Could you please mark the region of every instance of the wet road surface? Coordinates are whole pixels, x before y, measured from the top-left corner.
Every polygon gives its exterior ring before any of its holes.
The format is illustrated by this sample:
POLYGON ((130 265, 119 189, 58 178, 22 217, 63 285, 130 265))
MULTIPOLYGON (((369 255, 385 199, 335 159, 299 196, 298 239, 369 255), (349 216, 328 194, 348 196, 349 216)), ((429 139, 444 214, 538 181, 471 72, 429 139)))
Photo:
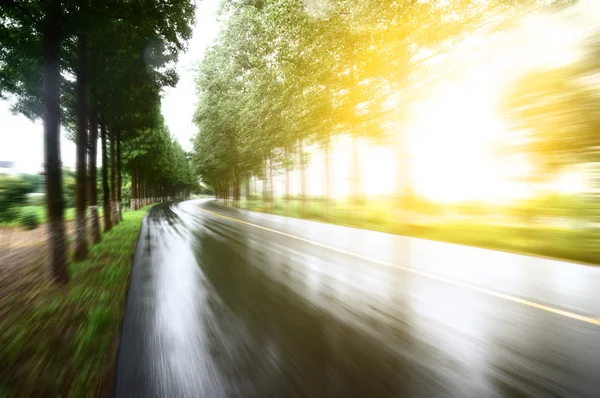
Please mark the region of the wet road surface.
POLYGON ((116 373, 115 396, 120 397, 484 397, 600 397, 600 268, 447 244, 226 208, 206 200, 155 205, 144 222, 136 251, 116 373))

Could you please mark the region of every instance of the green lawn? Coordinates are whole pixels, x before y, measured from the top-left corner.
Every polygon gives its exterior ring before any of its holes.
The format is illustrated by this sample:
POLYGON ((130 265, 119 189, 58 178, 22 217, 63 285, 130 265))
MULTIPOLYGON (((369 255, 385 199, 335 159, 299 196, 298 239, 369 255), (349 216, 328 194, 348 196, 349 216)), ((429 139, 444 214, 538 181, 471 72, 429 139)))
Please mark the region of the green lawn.
MULTIPOLYGON (((23 206, 18 209, 20 215, 26 212, 31 212, 36 214, 41 223, 47 222, 47 214, 45 206, 23 206)), ((75 208, 66 208, 64 214, 66 222, 75 218, 75 208)), ((19 226, 20 224, 18 217, 16 220, 6 223, 0 223, 0 227, 6 227, 19 226)), ((99 217, 103 217, 103 207, 98 208, 99 217)))
POLYGON ((492 225, 474 221, 448 222, 417 222, 405 223, 400 213, 388 202, 374 202, 358 207, 342 202, 327 202, 309 199, 303 212, 300 200, 292 200, 287 203, 282 200, 276 200, 272 206, 259 200, 246 201, 242 200, 239 207, 251 210, 353 227, 428 239, 505 251, 543 256, 581 262, 596 264, 600 263, 600 236, 591 230, 526 226, 492 225))
MULTIPOLYGON (((47 215, 45 206, 26 206, 22 208, 22 211, 33 211, 39 216, 43 223, 47 221, 47 215)), ((75 208, 66 208, 64 215, 66 221, 75 219, 75 208)), ((99 216, 103 216, 103 208, 99 206, 98 210, 99 216)))
POLYGON ((140 210, 125 212, 121 223, 103 236, 101 242, 92 247, 88 259, 70 266, 71 282, 66 286, 56 286, 50 283, 41 285, 34 291, 19 291, 11 294, 5 299, 14 301, 1 303, 15 309, 0 324, 0 396, 65 397, 81 397, 110 396, 117 350, 119 328, 124 312, 124 305, 129 282, 131 264, 142 220, 149 207, 140 210))

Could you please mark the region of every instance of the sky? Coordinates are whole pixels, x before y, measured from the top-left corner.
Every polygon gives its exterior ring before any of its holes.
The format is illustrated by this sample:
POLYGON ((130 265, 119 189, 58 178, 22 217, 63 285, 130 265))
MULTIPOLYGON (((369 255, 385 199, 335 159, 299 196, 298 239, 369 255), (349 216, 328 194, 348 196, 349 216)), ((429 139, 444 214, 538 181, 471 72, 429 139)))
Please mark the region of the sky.
MULTIPOLYGON (((180 55, 177 65, 180 79, 176 87, 165 90, 162 102, 162 113, 171 132, 186 150, 191 150, 192 146, 190 141, 197 130, 192 121, 197 100, 195 86, 195 70, 206 49, 215 38, 219 30, 219 23, 217 19, 219 0, 203 0, 197 3, 196 20, 192 37, 185 52, 180 55)), ((43 137, 41 120, 33 122, 22 115, 13 115, 10 109, 10 102, 0 100, 0 161, 15 161, 18 172, 33 173, 41 171, 43 167, 43 137)), ((63 129, 61 140, 61 155, 63 164, 67 167, 74 169, 76 152, 74 143, 66 139, 63 129)))
POLYGON ((180 79, 176 87, 166 90, 162 103, 162 112, 170 131, 179 141, 185 150, 191 150, 192 146, 190 140, 196 132, 196 128, 192 120, 197 101, 195 79, 195 71, 207 47, 212 43, 219 31, 219 23, 217 19, 217 13, 220 0, 203 0, 197 3, 196 22, 192 37, 186 52, 180 55, 177 67, 180 79))

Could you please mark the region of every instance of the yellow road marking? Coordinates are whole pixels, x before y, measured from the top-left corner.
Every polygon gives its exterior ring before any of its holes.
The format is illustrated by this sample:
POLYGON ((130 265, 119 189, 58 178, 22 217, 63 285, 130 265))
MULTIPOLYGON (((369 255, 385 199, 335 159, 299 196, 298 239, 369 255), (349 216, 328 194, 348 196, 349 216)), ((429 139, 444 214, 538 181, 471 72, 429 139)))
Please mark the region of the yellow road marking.
POLYGON ((199 209, 203 211, 219 217, 244 224, 267 231, 275 233, 314 245, 384 266, 396 268, 400 269, 406 272, 418 275, 444 283, 460 287, 506 300, 524 305, 544 311, 595 325, 600 326, 600 318, 592 318, 538 303, 495 291, 493 290, 473 285, 430 273, 405 266, 395 263, 380 260, 314 241, 272 229, 227 216, 201 208, 199 209))

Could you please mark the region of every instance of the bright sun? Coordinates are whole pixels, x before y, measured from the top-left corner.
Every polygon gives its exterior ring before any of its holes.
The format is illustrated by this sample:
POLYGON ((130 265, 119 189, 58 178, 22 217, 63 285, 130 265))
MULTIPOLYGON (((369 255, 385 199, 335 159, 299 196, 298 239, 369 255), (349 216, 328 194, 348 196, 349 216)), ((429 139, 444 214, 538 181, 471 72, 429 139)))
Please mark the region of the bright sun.
MULTIPOLYGON (((531 165, 525 159, 499 153, 497 144, 502 138, 506 139, 509 128, 507 120, 503 118, 498 105, 503 91, 516 77, 530 69, 539 66, 556 66, 571 62, 576 58, 575 33, 551 18, 533 17, 526 20, 521 29, 507 36, 483 38, 478 46, 475 40, 470 40, 468 47, 460 48, 445 61, 450 74, 431 91, 427 99, 413 106, 411 125, 411 154, 413 183, 417 191, 431 199, 444 202, 468 200, 502 201, 528 197, 534 193, 523 183, 517 182, 532 173, 531 165)), ((567 187, 571 190, 582 187, 572 181, 578 177, 570 177, 569 183, 563 182, 555 187, 567 187)))
POLYGON ((416 190, 430 199, 446 202, 466 200, 501 201, 526 197, 529 193, 523 184, 515 181, 531 172, 530 166, 524 159, 505 155, 500 155, 496 149, 496 143, 507 130, 506 122, 498 115, 495 102, 497 96, 492 85, 486 85, 483 76, 472 75, 470 80, 461 84, 439 88, 435 96, 414 108, 411 134, 412 176, 416 190))
MULTIPOLYGON (((570 63, 577 59, 579 26, 565 26, 559 12, 549 16, 532 16, 525 19, 520 28, 488 36, 472 37, 444 56, 439 65, 430 65, 431 80, 435 82, 421 99, 412 103, 409 119, 397 133, 408 134, 409 166, 401 167, 402 159, 394 145, 372 145, 363 140, 360 145, 360 164, 362 187, 367 195, 397 194, 407 178, 418 194, 439 202, 476 201, 502 202, 530 197, 536 193, 532 187, 524 182, 533 172, 532 166, 524 156, 500 151, 498 143, 509 139, 510 126, 499 107, 504 90, 526 72, 541 66, 554 67, 570 63), (399 174, 408 169, 410 177, 402 178, 399 174)), ((352 146, 349 137, 337 137, 330 154, 331 180, 331 192, 336 198, 350 195, 352 182, 352 146)), ((320 149, 312 148, 312 162, 309 168, 309 194, 321 195, 325 194, 324 155, 320 149)), ((580 173, 570 171, 546 186, 556 192, 571 193, 581 191, 585 185, 580 173)), ((300 192, 299 173, 294 173, 291 188, 292 193, 300 192)))

